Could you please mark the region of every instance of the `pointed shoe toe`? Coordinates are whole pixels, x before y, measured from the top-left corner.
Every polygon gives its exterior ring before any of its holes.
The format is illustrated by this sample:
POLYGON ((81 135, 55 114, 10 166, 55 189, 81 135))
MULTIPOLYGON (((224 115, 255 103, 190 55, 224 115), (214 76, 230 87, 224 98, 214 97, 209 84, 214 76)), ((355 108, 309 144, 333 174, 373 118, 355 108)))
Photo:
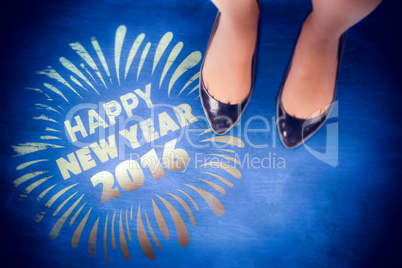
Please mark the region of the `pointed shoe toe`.
POLYGON ((223 103, 213 98, 207 91, 201 82, 200 91, 200 97, 204 111, 206 115, 208 121, 212 129, 216 134, 221 135, 226 133, 235 125, 236 125, 245 109, 250 98, 249 95, 242 103, 232 105, 223 103))
POLYGON ((326 113, 316 118, 308 119, 302 119, 294 117, 286 113, 281 103, 278 103, 277 112, 278 117, 277 122, 277 126, 280 138, 285 147, 290 149, 295 148, 299 146, 306 140, 312 136, 325 122, 327 118, 328 114, 326 113))

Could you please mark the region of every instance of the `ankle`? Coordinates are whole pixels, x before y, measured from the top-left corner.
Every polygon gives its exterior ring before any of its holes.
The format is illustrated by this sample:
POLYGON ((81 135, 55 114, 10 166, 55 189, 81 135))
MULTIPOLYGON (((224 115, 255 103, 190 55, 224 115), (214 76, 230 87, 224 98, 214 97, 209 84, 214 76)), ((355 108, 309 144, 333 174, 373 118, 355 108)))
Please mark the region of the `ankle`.
POLYGON ((324 44, 325 43, 332 43, 335 41, 339 40, 340 36, 342 35, 343 31, 339 29, 335 29, 335 28, 322 22, 322 19, 320 19, 319 15, 316 14, 316 12, 312 11, 307 18, 303 24, 303 30, 308 32, 311 37, 320 42, 324 44))
POLYGON ((228 21, 235 26, 252 27, 256 27, 258 23, 259 13, 259 8, 256 0, 237 0, 230 3, 230 7, 223 10, 221 10, 222 14, 228 21))

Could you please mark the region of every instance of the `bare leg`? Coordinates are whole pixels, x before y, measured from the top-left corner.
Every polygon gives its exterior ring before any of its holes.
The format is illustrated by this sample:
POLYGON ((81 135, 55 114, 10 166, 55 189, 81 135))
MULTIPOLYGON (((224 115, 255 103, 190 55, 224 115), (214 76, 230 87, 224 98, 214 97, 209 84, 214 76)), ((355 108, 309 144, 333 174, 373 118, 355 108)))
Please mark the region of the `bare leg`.
POLYGON ((211 0, 221 12, 220 22, 207 54, 203 70, 203 77, 205 85, 209 93, 216 99, 225 103, 235 104, 241 102, 248 96, 251 85, 251 71, 252 59, 255 47, 258 27, 259 8, 256 0, 211 0))
POLYGON ((337 54, 340 36, 349 28, 364 18, 377 7, 381 0, 339 0, 335 1, 325 0, 312 0, 313 4, 313 10, 305 21, 296 46, 290 71, 286 80, 282 94, 282 104, 287 113, 299 118, 310 118, 317 117, 325 111, 327 105, 331 103, 333 97, 337 65, 338 65, 337 54))

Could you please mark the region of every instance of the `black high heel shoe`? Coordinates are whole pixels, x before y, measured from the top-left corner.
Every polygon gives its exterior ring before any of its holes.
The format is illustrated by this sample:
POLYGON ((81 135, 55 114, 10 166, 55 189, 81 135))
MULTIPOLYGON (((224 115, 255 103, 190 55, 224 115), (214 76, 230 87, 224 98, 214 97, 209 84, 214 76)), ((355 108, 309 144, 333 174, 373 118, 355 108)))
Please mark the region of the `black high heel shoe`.
MULTIPOLYGON (((321 115, 315 118, 307 119, 302 119, 294 117, 288 114, 283 107, 281 100, 282 91, 285 83, 283 83, 277 101, 277 125, 280 138, 285 147, 290 148, 296 148, 308 139, 323 126, 327 119, 332 109, 335 100, 336 92, 336 88, 337 82, 336 82, 332 101, 327 110, 321 115)), ((346 40, 346 31, 340 38, 338 52, 338 63, 336 77, 336 81, 337 81, 339 73, 341 62, 346 40)), ((285 76, 284 82, 289 74, 291 62, 285 76)))
MULTIPOLYGON (((209 123, 213 131, 218 135, 222 135, 228 132, 233 126, 237 124, 241 116, 244 112, 250 100, 255 80, 256 55, 257 53, 257 41, 256 41, 254 53, 252 61, 252 68, 251 87, 248 96, 241 102, 237 104, 229 104, 223 103, 213 98, 208 92, 205 86, 203 79, 202 72, 204 64, 205 59, 213 38, 216 32, 217 28, 219 24, 221 14, 222 13, 218 12, 210 37, 204 57, 200 73, 200 85, 199 87, 201 103, 209 123)), ((256 0, 260 11, 261 10, 261 5, 260 0, 256 0)))

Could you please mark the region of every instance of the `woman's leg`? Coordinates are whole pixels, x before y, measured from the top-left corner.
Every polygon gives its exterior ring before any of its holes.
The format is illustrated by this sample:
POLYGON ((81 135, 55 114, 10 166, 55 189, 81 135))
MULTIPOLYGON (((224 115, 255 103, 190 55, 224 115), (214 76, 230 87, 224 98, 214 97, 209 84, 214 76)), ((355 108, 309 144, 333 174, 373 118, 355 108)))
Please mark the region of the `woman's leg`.
POLYGON ((340 36, 348 29, 364 18, 377 7, 381 0, 339 0, 335 1, 327 0, 312 0, 313 6, 313 10, 304 23, 296 46, 290 71, 286 80, 282 94, 282 104, 287 113, 296 117, 301 118, 317 117, 325 111, 325 107, 332 102, 336 77, 336 72, 338 63, 337 54, 340 36))
POLYGON ((256 0, 211 0, 221 12, 220 22, 205 59, 202 74, 205 85, 209 93, 216 99, 225 103, 235 104, 241 102, 248 96, 251 86, 251 68, 257 35, 259 11, 258 5, 256 0))

